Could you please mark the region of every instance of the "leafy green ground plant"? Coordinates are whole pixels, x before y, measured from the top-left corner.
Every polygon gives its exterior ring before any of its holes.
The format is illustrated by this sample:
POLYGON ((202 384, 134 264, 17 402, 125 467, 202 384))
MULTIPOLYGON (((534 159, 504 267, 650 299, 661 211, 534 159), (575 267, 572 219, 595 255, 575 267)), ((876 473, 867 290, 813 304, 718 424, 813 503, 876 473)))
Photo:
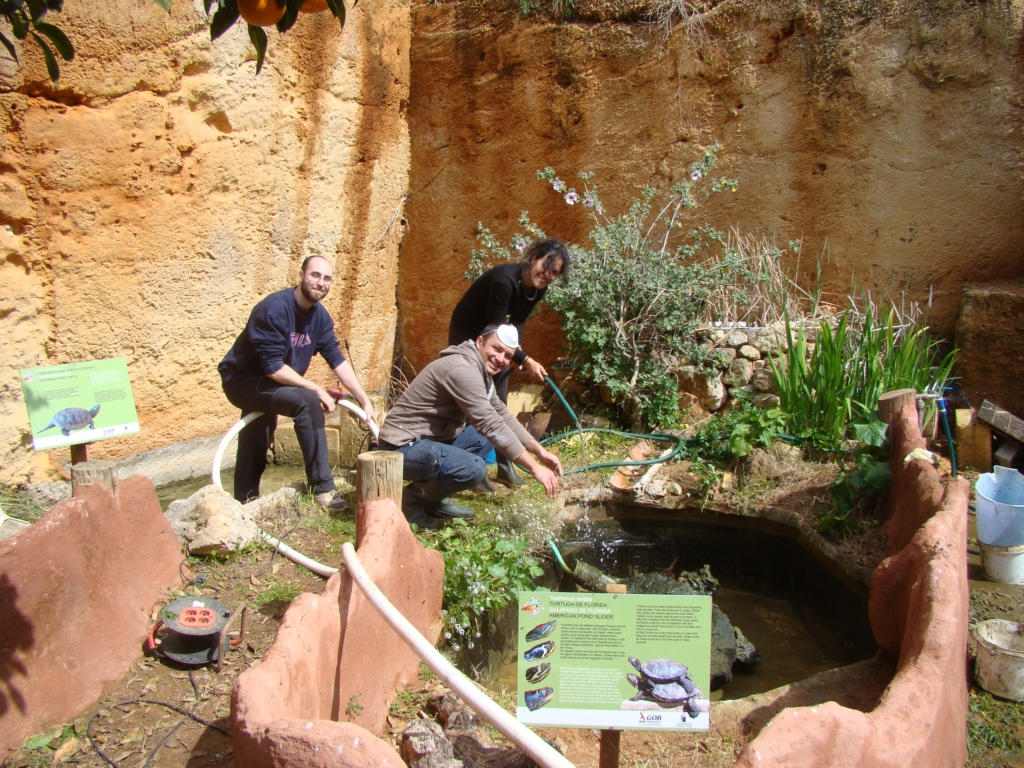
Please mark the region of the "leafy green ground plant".
POLYGON ((444 627, 443 638, 453 651, 460 651, 463 642, 470 649, 480 636, 481 620, 486 611, 503 607, 513 599, 517 591, 535 588, 533 580, 544 573, 534 559, 527 554, 528 542, 526 537, 513 539, 497 536, 494 527, 454 520, 436 533, 423 533, 426 544, 441 551, 445 561, 445 575, 443 601, 444 627))

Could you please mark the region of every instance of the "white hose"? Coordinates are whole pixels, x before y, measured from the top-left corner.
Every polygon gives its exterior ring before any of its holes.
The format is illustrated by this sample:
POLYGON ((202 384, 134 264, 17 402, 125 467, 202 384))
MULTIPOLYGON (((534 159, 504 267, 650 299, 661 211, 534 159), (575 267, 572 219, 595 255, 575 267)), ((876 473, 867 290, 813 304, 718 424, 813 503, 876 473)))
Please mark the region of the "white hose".
MULTIPOLYGON (((328 578, 336 573, 338 569, 322 564, 300 553, 264 531, 260 530, 263 539, 283 555, 323 577, 328 578)), ((220 443, 214 456, 211 473, 212 483, 222 491, 221 470, 223 455, 230 443, 244 427, 264 414, 260 412, 253 412, 244 416, 229 429, 220 443)), ((379 429, 373 420, 368 420, 364 411, 358 406, 346 400, 338 400, 337 405, 345 407, 367 425, 375 439, 379 437, 379 429)))
POLYGON ((519 722, 491 699, 440 654, 433 646, 388 600, 372 581, 364 569, 352 544, 347 542, 342 545, 342 553, 346 567, 350 575, 377 611, 398 634, 442 681, 482 717, 518 746, 533 760, 543 768, 573 768, 573 764, 530 729, 519 722))

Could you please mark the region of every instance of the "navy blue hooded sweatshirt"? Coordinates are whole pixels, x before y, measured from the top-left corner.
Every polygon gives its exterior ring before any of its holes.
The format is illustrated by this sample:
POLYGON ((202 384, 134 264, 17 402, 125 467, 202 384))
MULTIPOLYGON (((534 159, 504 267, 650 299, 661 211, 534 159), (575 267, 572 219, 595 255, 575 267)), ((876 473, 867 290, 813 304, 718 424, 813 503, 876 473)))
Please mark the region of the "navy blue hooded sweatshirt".
POLYGON ((247 325, 217 368, 223 381, 232 381, 253 375, 271 375, 287 364, 300 375, 305 375, 314 354, 321 353, 332 369, 345 361, 334 331, 334 323, 326 309, 318 302, 309 310, 303 310, 295 301, 293 288, 288 288, 271 294, 258 303, 251 312, 247 325))

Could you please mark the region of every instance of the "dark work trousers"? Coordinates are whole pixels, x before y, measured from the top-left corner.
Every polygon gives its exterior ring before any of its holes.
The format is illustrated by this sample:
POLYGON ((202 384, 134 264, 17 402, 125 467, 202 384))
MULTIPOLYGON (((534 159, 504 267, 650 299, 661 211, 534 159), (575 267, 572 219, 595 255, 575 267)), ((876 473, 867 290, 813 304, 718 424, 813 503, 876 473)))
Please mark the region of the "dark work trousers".
POLYGON ((268 377, 256 375, 221 383, 228 401, 242 410, 242 416, 257 411, 264 414, 245 427, 239 434, 237 456, 234 477, 234 497, 243 503, 259 496, 259 483, 267 463, 267 453, 272 443, 278 414, 293 418, 295 434, 303 456, 308 486, 316 493, 322 493, 336 489, 329 463, 324 411, 317 394, 312 390, 279 384, 268 377))
POLYGON ((441 485, 446 496, 479 485, 486 476, 486 465, 483 458, 493 449, 491 443, 472 426, 467 426, 452 441, 440 442, 420 438, 397 448, 383 441, 380 449, 400 452, 404 455, 403 470, 403 479, 415 482, 427 482, 435 480, 441 485))

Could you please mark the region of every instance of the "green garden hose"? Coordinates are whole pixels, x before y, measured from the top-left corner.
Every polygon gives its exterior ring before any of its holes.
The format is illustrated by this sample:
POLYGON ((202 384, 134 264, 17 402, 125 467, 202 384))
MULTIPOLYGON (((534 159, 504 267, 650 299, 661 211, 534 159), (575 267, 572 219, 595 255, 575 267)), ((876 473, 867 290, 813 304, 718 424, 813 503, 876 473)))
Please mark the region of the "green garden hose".
POLYGON ((566 573, 572 573, 572 569, 569 568, 565 562, 554 540, 550 538, 547 543, 549 545, 556 562, 566 573))
MULTIPOLYGON (((586 460, 583 432, 594 432, 617 435, 641 440, 645 439, 660 442, 674 442, 675 446, 669 454, 651 459, 631 461, 622 461, 588 464, 565 471, 563 474, 567 475, 602 468, 629 466, 643 466, 656 464, 672 460, 681 452, 687 442, 696 442, 696 439, 686 440, 676 435, 664 433, 635 433, 599 428, 582 428, 578 417, 560 390, 550 377, 544 377, 546 382, 556 394, 569 415, 575 423, 580 437, 581 448, 584 452, 584 460, 586 460)), ((546 438, 540 441, 543 446, 567 439, 573 435, 567 433, 546 438)))

